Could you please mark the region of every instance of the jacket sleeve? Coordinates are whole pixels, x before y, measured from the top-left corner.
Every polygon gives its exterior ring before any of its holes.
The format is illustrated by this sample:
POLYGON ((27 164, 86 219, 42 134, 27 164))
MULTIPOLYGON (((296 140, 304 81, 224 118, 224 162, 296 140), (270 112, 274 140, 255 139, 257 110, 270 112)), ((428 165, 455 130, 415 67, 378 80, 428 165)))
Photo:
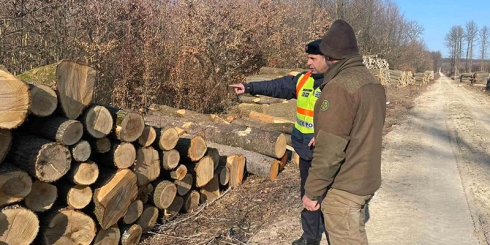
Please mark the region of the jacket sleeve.
POLYGON ((305 185, 306 196, 312 200, 317 200, 326 192, 328 187, 333 183, 336 174, 345 160, 345 150, 350 139, 350 135, 353 125, 357 106, 353 95, 343 86, 335 84, 325 86, 314 108, 315 142, 315 149, 312 162, 305 185))
POLYGON ((249 83, 250 87, 249 93, 253 95, 257 95, 258 94, 278 98, 289 99, 296 98, 296 84, 300 75, 295 76, 286 76, 272 80, 268 81, 259 82, 255 82, 249 83))

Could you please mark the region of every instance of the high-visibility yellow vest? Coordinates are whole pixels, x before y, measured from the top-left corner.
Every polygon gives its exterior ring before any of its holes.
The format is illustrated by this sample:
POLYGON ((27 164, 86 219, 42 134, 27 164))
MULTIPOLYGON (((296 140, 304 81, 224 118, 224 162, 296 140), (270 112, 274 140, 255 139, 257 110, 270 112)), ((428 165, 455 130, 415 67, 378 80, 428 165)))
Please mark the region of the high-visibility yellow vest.
POLYGON ((295 125, 295 128, 298 129, 301 133, 306 134, 314 133, 313 119, 314 109, 315 104, 317 100, 320 95, 321 91, 319 87, 314 89, 314 80, 311 76, 311 72, 307 72, 300 77, 296 85, 297 109, 297 117, 295 125))

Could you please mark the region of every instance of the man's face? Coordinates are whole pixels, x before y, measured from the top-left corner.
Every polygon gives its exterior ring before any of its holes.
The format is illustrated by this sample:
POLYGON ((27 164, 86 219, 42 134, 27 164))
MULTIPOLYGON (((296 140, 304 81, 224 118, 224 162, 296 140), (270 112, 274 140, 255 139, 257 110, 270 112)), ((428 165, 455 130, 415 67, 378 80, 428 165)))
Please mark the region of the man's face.
POLYGON ((308 59, 307 64, 308 68, 312 74, 321 74, 326 72, 328 67, 324 57, 323 55, 309 54, 308 55, 308 59))

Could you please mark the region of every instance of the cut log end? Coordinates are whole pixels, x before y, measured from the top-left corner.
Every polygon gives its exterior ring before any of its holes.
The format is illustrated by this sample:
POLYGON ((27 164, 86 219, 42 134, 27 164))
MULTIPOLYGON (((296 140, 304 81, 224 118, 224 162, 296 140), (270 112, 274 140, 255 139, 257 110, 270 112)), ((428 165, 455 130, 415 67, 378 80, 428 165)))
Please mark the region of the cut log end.
POLYGON ((141 227, 142 228, 142 232, 145 233, 151 230, 156 225, 159 213, 159 210, 155 207, 150 205, 146 205, 143 212, 137 222, 141 227))
POLYGON ((129 207, 127 212, 124 216, 122 220, 124 224, 131 224, 135 222, 136 222, 143 212, 144 205, 142 201, 138 199, 134 201, 133 202, 129 207))
POLYGON ((16 167, 12 164, 8 163, 4 163, 0 165, 0 206, 2 206, 13 203, 18 202, 25 198, 31 192, 33 184, 31 178, 28 173, 16 167))
POLYGON ((62 132, 58 131, 57 139, 59 135, 60 136, 61 136, 59 140, 56 141, 58 142, 69 146, 78 142, 81 138, 83 134, 83 125, 81 122, 74 120, 68 120, 59 128, 64 130, 62 132))
POLYGON ((282 158, 284 155, 286 151, 287 144, 287 140, 284 134, 280 134, 277 138, 276 143, 275 141, 275 146, 274 146, 276 158, 282 158))
POLYGON ((110 140, 106 137, 101 137, 103 138, 96 139, 92 144, 92 146, 97 153, 105 153, 109 152, 111 148, 111 144, 110 140))
POLYGON ((139 239, 140 241, 143 232, 141 226, 137 224, 134 224, 123 227, 121 230, 121 245, 135 245, 139 244, 139 239))
POLYGON ((128 168, 132 166, 135 162, 137 154, 136 155, 136 150, 133 144, 126 142, 122 142, 121 144, 113 146, 116 147, 114 153, 114 164, 119 168, 128 168))
POLYGON ((146 147, 150 146, 155 140, 157 136, 155 128, 154 128, 151 126, 146 125, 141 135, 138 139, 138 142, 141 146, 146 147))
POLYGON ((124 118, 119 126, 118 124, 118 129, 116 129, 116 133, 118 137, 119 140, 128 142, 132 142, 137 140, 141 135, 144 129, 145 125, 143 117, 139 114, 134 112, 128 112, 124 117, 124 118))
POLYGON ((209 156, 205 156, 197 163, 194 169, 194 170, 196 177, 196 185, 197 187, 201 187, 207 184, 214 176, 214 164, 213 159, 209 156))
POLYGON ((162 162, 162 167, 166 170, 171 170, 175 168, 179 165, 180 159, 180 155, 178 151, 173 149, 168 151, 163 151, 162 162))
POLYGON ((77 185, 69 189, 69 190, 66 196, 68 206, 74 209, 82 209, 86 207, 90 202, 92 199, 92 189, 88 186, 77 185))
POLYGON ((56 92, 51 88, 45 85, 39 84, 32 84, 30 89, 31 99, 31 105, 29 109, 32 114, 36 116, 43 117, 49 116, 56 110, 58 103, 58 98, 56 92))
POLYGON ((200 202, 200 194, 198 191, 194 190, 192 190, 192 191, 185 195, 184 198, 184 202, 182 207, 182 211, 186 213, 190 213, 191 212, 196 208, 197 208, 200 202))
POLYGON ((146 148, 141 148, 137 150, 137 159, 133 169, 138 179, 138 186, 146 185, 157 178, 160 174, 160 164, 159 155, 157 151, 152 147, 144 147, 146 148))
POLYGON ((57 198, 58 197, 57 192, 57 187, 52 184, 40 181, 36 181, 33 185, 31 191, 25 200, 25 205, 30 209, 36 212, 43 212, 51 209, 57 198))
POLYGON ((90 185, 96 182, 97 179, 99 175, 99 171, 98 166, 95 162, 89 161, 88 162, 84 162, 76 165, 72 168, 71 172, 72 176, 72 182, 76 184, 83 185, 90 185))
POLYGON ((96 230, 95 221, 87 215, 79 211, 64 209, 63 210, 57 211, 46 221, 47 225, 42 235, 43 240, 45 244, 59 245, 70 244, 89 245, 95 237, 96 230), (77 236, 73 236, 73 231, 77 231, 77 236), (70 226, 70 230, 66 228, 70 226))
POLYGON ((30 104, 30 97, 29 86, 25 83, 18 79, 14 76, 6 71, 0 70, 0 81, 1 85, 0 94, 0 128, 7 129, 12 129, 16 128, 24 122, 27 117, 30 104))
POLYGON ((157 184, 153 196, 153 201, 156 207, 163 209, 168 208, 171 204, 176 195, 177 191, 177 188, 175 184, 169 181, 164 180, 157 184))
POLYGON ((107 229, 99 229, 93 243, 95 245, 118 245, 120 240, 121 234, 119 229, 117 225, 113 225, 113 226, 107 229))
POLYGON ((174 200, 170 206, 168 208, 164 209, 164 214, 163 214, 166 219, 170 219, 178 215, 180 211, 182 208, 184 201, 183 197, 179 196, 175 196, 174 200))
POLYGON ((72 147, 71 148, 72 156, 74 161, 80 162, 87 161, 91 154, 91 147, 88 141, 82 140, 81 140, 72 147))
POLYGON ((71 164, 71 154, 68 148, 64 146, 57 143, 50 143, 45 145, 44 145, 37 156, 35 168, 36 168, 36 177, 40 180, 47 182, 53 182, 59 179, 69 171, 71 164))
POLYGON ((28 209, 22 208, 18 206, 12 206, 4 209, 0 213, 0 225, 2 232, 0 232, 0 244, 30 244, 33 242, 37 235, 40 227, 38 218, 34 212, 28 209))
POLYGON ((170 177, 175 180, 181 180, 186 176, 188 171, 186 166, 184 164, 180 164, 176 169, 170 172, 170 177))
POLYGON ((175 180, 174 182, 177 188, 177 192, 180 196, 184 196, 186 194, 191 190, 193 183, 193 176, 190 174, 186 174, 185 177, 182 178, 182 180, 175 180))
POLYGON ((87 132, 93 137, 97 139, 103 138, 111 132, 113 124, 113 119, 109 110, 103 106, 95 105, 87 109, 83 118, 83 122, 85 126, 87 132))
POLYGON ((161 150, 168 151, 174 148, 176 145, 179 139, 179 133, 176 128, 170 127, 171 128, 161 129, 160 134, 159 141, 158 139, 159 147, 161 150))

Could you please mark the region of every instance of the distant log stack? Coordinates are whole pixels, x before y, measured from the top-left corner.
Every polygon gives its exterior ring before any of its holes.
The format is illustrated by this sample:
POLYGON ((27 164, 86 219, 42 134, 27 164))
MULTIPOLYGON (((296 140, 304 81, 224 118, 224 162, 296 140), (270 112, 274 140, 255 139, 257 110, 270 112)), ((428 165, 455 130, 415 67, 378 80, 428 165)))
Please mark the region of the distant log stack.
POLYGON ((490 74, 487 72, 476 72, 474 76, 474 84, 486 84, 490 74))

